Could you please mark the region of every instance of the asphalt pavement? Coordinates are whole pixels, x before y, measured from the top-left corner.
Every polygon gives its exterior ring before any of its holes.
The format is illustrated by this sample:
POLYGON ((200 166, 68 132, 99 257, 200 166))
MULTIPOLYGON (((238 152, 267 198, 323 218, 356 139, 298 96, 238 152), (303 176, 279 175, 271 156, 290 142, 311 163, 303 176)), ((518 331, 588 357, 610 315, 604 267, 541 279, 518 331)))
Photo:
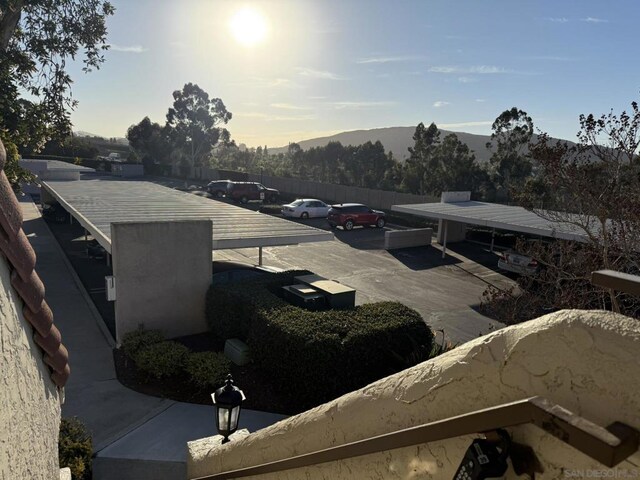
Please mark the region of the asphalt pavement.
MULTIPOLYGON (((505 289, 514 285, 514 281, 497 270, 497 256, 486 247, 466 242, 448 245, 445 259, 442 258, 442 248, 434 242, 431 246, 409 248, 390 251, 384 250, 384 231, 390 228, 400 228, 391 225, 383 229, 373 228, 356 228, 349 232, 339 228, 334 230, 335 240, 331 241, 282 247, 263 248, 263 264, 286 269, 295 268, 306 269, 325 277, 337 281, 356 289, 356 304, 384 301, 397 301, 416 309, 433 330, 443 330, 452 343, 462 343, 505 326, 477 312, 484 291, 490 285, 505 289)), ((216 251, 213 256, 217 260, 230 260, 258 264, 258 248, 216 251)), ((295 220, 319 228, 330 229, 325 219, 295 220)))

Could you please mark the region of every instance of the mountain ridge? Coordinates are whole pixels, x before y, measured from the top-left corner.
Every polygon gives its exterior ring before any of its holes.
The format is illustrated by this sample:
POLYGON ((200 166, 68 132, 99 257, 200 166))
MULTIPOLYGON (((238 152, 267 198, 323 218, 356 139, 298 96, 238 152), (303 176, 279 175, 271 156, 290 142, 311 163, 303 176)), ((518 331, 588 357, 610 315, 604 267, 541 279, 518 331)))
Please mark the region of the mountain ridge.
MULTIPOLYGON (((396 159, 402 161, 406 160, 409 156, 408 148, 414 145, 413 137, 416 126, 402 126, 400 127, 385 127, 370 129, 362 129, 343 132, 328 136, 315 138, 296 142, 304 151, 311 148, 324 146, 333 141, 338 141, 344 145, 358 146, 369 141, 374 143, 379 140, 383 145, 386 151, 391 151, 396 159)), ((486 148, 486 143, 491 141, 491 137, 487 135, 472 134, 464 132, 456 132, 440 129, 440 140, 450 134, 454 134, 474 152, 476 159, 479 163, 488 162, 492 152, 486 148)), ((286 153, 288 146, 268 149, 270 154, 286 153)))

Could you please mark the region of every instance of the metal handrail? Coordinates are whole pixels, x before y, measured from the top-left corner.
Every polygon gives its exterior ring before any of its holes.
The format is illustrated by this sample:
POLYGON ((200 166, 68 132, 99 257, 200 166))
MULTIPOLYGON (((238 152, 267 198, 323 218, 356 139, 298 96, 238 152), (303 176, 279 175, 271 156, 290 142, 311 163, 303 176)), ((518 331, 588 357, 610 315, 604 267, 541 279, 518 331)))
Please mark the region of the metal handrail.
POLYGON ((592 272, 591 279, 592 284, 615 291, 619 291, 633 295, 640 296, 640 276, 632 275, 610 270, 600 270, 598 271, 592 272))
POLYGON ((640 437, 638 431, 629 426, 616 422, 605 429, 585 419, 542 397, 538 396, 500 405, 361 440, 305 454, 257 465, 196 478, 192 480, 217 480, 237 478, 271 473, 329 462, 467 435, 531 423, 590 457, 609 467, 613 467, 637 451, 640 437))

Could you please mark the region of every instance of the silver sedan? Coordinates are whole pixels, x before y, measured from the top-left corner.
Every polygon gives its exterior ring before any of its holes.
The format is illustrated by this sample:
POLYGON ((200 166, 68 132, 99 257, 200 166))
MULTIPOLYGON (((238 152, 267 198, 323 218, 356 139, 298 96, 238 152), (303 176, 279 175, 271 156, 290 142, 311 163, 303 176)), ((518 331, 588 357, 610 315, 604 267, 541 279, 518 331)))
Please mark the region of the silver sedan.
POLYGON ((323 218, 327 217, 330 206, 318 199, 298 199, 288 204, 282 206, 282 212, 283 216, 288 217, 302 218, 303 219, 317 217, 323 218))

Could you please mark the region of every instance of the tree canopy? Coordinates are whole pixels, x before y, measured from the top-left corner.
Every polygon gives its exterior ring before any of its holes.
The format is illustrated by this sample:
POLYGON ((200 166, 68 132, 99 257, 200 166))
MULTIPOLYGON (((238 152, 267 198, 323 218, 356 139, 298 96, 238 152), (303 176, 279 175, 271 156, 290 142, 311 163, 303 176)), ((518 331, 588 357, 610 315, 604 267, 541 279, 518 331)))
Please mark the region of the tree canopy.
POLYGON ((190 166, 200 166, 205 165, 213 147, 220 142, 225 143, 230 141, 229 131, 219 126, 227 123, 232 118, 232 114, 228 112, 222 100, 218 98, 209 98, 208 94, 196 84, 186 83, 182 90, 177 90, 173 92, 174 103, 167 113, 167 125, 170 129, 169 134, 174 144, 180 149, 182 156, 190 166))
MULTIPOLYGON (((102 52, 108 48, 107 41, 106 17, 114 13, 114 7, 106 0, 2 0, 0 4, 0 90, 3 94, 0 100, 0 137, 7 147, 9 162, 17 162, 17 154, 10 154, 15 150, 11 145, 25 146, 37 151, 53 136, 62 137, 69 134, 71 125, 69 115, 76 104, 70 94, 71 78, 66 69, 67 60, 82 57, 85 71, 97 69, 104 60, 102 52), (25 92, 37 100, 26 100, 21 93, 25 92)), ((15 181, 28 178, 15 164, 15 181)))

